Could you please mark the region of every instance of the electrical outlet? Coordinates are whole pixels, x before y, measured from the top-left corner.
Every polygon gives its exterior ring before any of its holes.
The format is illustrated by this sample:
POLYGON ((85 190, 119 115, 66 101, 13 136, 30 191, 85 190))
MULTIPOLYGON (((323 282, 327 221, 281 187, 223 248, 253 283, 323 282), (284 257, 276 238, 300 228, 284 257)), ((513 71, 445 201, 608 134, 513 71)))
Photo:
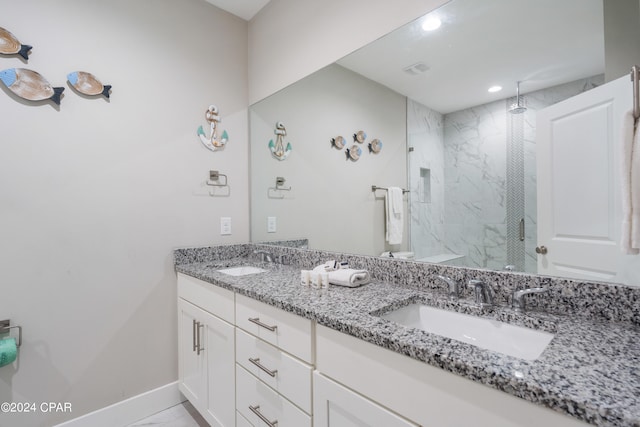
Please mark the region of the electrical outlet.
POLYGON ((277 226, 276 217, 271 216, 267 218, 267 232, 270 233, 275 233, 277 229, 277 226))
POLYGON ((220 220, 220 234, 223 235, 231 235, 231 218, 229 217, 221 217, 220 220))

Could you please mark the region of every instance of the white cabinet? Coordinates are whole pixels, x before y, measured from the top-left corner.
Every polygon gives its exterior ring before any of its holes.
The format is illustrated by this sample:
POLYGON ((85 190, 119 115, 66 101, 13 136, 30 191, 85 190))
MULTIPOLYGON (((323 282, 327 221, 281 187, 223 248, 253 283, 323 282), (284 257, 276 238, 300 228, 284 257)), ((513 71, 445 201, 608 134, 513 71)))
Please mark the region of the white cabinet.
POLYGON ((309 320, 237 294, 236 300, 236 401, 239 421, 243 417, 255 426, 303 427, 312 425, 312 398, 313 322, 309 320))
MULTIPOLYGON (((419 425, 426 426, 456 427, 470 425, 477 427, 534 427, 543 426, 566 427, 587 427, 586 423, 535 404, 392 351, 323 326, 317 325, 316 330, 316 369, 323 374, 419 425)), ((314 395, 314 414, 317 418, 322 409, 318 407, 314 395)))
POLYGON ((288 312, 241 295, 237 295, 236 302, 236 326, 257 337, 283 350, 308 363, 313 363, 313 356, 311 340, 312 328, 312 321, 288 312))
POLYGON ((240 365, 236 365, 236 393, 237 411, 256 427, 312 427, 311 416, 307 414, 290 402, 285 398, 252 375, 240 365))
POLYGON ((384 408, 356 393, 323 376, 316 371, 313 377, 314 427, 360 427, 364 426, 373 427, 415 427, 418 426, 396 415, 384 408))
POLYGON ((220 312, 223 317, 233 313, 233 292, 217 289, 218 299, 206 293, 212 286, 191 277, 178 275, 178 316, 179 326, 178 330, 179 360, 179 389, 208 422, 214 427, 231 427, 235 425, 235 378, 234 374, 235 358, 235 335, 233 325, 215 315, 216 307, 225 306, 220 312), (205 293, 203 298, 197 298, 203 290, 205 293), (192 298, 191 302, 184 298, 192 298))
POLYGON ((260 380, 306 412, 311 414, 311 387, 312 367, 270 344, 239 329, 236 329, 236 362, 260 380))

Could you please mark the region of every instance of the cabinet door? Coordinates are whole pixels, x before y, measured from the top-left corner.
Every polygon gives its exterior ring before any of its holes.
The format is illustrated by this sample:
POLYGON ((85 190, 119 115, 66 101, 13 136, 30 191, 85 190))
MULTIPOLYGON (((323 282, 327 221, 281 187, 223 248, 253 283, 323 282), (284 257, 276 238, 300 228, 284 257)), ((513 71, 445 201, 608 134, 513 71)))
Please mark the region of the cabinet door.
POLYGON ((235 425, 235 377, 234 373, 235 361, 235 333, 233 326, 218 318, 208 313, 203 312, 205 328, 202 332, 204 336, 204 349, 200 352, 206 356, 207 372, 206 380, 208 393, 205 417, 212 427, 231 427, 235 425))
POLYGON ((235 343, 234 327, 226 322, 180 298, 178 304, 179 318, 179 389, 207 421, 214 427, 230 427, 235 425, 235 380, 234 375, 235 355, 234 351, 235 343))
POLYGON ((196 344, 197 324, 201 310, 189 303, 181 299, 178 299, 178 324, 179 380, 179 389, 192 404, 197 409, 201 412, 203 411, 206 399, 206 361, 204 357, 197 354, 196 344))
POLYGON ((416 425, 394 414, 382 407, 360 395, 336 383, 321 375, 316 371, 314 375, 313 387, 314 391, 314 427, 416 427, 416 425))

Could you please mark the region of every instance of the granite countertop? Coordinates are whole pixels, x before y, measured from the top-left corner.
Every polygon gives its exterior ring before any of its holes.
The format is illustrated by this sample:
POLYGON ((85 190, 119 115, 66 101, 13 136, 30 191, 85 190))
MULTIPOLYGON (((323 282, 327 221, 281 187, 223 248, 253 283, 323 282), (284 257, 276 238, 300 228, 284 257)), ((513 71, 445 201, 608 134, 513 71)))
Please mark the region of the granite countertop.
POLYGON ((176 264, 177 271, 244 295, 312 320, 326 326, 419 360, 524 399, 568 414, 592 424, 603 426, 640 426, 640 328, 630 323, 614 323, 532 313, 517 314, 506 307, 483 313, 471 301, 449 302, 444 292, 438 293, 377 281, 358 288, 331 286, 327 289, 317 289, 299 285, 300 268, 285 265, 257 263, 245 257, 225 260, 176 264), (376 315, 417 301, 438 307, 476 314, 554 332, 555 336, 542 355, 535 361, 526 361, 418 330, 404 327, 376 315), (220 273, 218 269, 240 265, 255 265, 269 270, 264 273, 235 277, 220 273))

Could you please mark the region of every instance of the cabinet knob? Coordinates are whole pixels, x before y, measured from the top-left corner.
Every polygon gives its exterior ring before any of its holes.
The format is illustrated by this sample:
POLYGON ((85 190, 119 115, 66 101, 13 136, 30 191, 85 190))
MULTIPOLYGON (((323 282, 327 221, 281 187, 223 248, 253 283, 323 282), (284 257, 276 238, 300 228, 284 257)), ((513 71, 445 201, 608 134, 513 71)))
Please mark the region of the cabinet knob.
POLYGON ((539 246, 535 248, 536 253, 543 255, 547 254, 548 250, 546 246, 539 246))

